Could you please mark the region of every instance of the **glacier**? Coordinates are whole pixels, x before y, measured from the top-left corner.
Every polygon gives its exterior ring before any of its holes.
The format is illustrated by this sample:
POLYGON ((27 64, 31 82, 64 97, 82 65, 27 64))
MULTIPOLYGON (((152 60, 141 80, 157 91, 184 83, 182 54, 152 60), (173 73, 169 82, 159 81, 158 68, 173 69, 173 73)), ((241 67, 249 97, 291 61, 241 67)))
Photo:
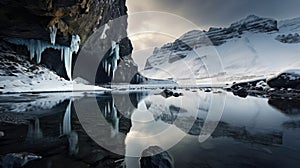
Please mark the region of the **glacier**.
POLYGON ((72 59, 73 53, 78 53, 81 41, 79 35, 72 35, 72 38, 70 46, 64 46, 56 44, 55 43, 55 39, 56 33, 53 33, 56 28, 52 27, 51 29, 53 30, 50 34, 51 39, 51 43, 45 41, 34 39, 22 39, 10 38, 4 39, 7 41, 13 44, 20 45, 25 45, 29 51, 30 53, 30 60, 32 60, 36 55, 36 62, 39 64, 41 62, 42 54, 46 49, 50 49, 61 50, 61 58, 62 62, 64 60, 65 69, 67 73, 68 78, 72 81, 72 59))

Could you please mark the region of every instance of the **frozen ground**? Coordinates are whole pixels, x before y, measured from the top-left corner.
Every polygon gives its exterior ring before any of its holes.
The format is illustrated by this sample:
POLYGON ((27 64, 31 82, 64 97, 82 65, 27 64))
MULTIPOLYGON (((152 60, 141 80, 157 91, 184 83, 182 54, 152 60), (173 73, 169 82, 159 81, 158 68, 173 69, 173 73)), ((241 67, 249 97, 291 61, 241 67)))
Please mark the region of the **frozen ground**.
POLYGON ((38 65, 29 61, 24 55, 20 55, 16 53, 5 43, 1 41, 0 56, 0 93, 10 93, 33 92, 52 92, 88 91, 102 91, 109 90, 102 87, 94 86, 85 84, 79 79, 75 79, 72 81, 65 80, 65 79, 60 77, 52 71, 41 65, 38 65))

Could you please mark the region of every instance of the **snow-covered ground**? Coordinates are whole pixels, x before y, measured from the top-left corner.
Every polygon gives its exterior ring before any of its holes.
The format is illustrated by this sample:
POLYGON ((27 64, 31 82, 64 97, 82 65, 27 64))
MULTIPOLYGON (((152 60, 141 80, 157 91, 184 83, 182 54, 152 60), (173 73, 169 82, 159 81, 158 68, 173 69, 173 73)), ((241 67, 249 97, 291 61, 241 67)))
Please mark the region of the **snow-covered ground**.
POLYGON ((52 71, 43 66, 32 63, 27 60, 25 56, 16 54, 8 45, 7 47, 5 43, 1 43, 0 56, 1 63, 0 68, 0 93, 8 93, 41 92, 60 92, 83 91, 104 91, 108 89, 102 87, 94 86, 82 83, 82 80, 77 80, 69 81, 62 78, 56 74, 52 71))
POLYGON ((41 68, 36 72, 39 74, 29 73, 21 74, 17 74, 17 76, 0 76, 0 92, 4 93, 8 93, 35 92, 62 92, 83 91, 101 91, 110 90, 102 87, 89 85, 78 83, 75 81, 68 81, 62 78, 55 74, 51 71, 46 68, 41 68))
MULTIPOLYGON (((214 82, 219 83, 231 82, 236 81, 236 82, 261 78, 267 78, 288 69, 299 69, 300 65, 300 61, 299 57, 300 51, 300 43, 294 42, 284 43, 276 38, 280 35, 291 36, 295 37, 299 36, 296 33, 300 34, 300 18, 288 20, 278 22, 278 31, 273 31, 265 32, 270 21, 269 19, 265 19, 266 26, 261 19, 258 23, 262 24, 262 28, 256 28, 259 30, 249 30, 239 34, 234 31, 230 32, 232 36, 228 35, 229 38, 221 39, 224 43, 220 45, 211 45, 201 46, 202 42, 198 42, 199 39, 201 35, 200 30, 197 37, 197 31, 193 31, 188 39, 187 44, 194 40, 195 45, 192 51, 177 51, 167 52, 161 49, 160 53, 157 48, 153 55, 149 57, 148 62, 152 67, 140 72, 147 77, 163 79, 171 78, 179 83, 187 83, 187 81, 193 84, 213 83, 214 82), (175 55, 186 55, 186 57, 180 58, 174 62, 169 60, 175 55)), ((217 34, 216 32, 214 37, 221 37, 223 38, 224 34, 217 34)), ((237 24, 243 24, 240 22, 231 25, 231 27, 237 26, 237 24)), ((188 33, 180 38, 187 38, 188 33)))

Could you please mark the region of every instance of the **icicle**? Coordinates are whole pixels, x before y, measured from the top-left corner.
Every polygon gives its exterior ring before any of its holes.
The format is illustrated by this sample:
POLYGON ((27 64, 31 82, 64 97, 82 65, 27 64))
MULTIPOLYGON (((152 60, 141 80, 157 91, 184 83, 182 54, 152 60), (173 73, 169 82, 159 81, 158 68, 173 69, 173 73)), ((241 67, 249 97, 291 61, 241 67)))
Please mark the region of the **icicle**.
POLYGON ((108 76, 110 76, 111 70, 111 64, 108 64, 108 76))
POLYGON ((51 25, 53 26, 49 27, 50 33, 50 40, 52 45, 55 45, 56 38, 57 28, 56 29, 55 25, 51 25))
POLYGON ((36 49, 35 48, 36 53, 36 57, 38 65, 41 61, 41 56, 43 51, 42 50, 42 42, 39 40, 37 40, 36 49))
POLYGON ((63 134, 65 135, 69 135, 71 132, 71 110, 72 100, 70 100, 70 101, 65 112, 65 114, 63 120, 63 134))
POLYGON ((78 141, 78 133, 74 131, 73 131, 69 134, 68 138, 69 146, 69 154, 74 155, 78 154, 79 150, 78 141))
POLYGON ((114 41, 112 41, 112 50, 111 54, 113 58, 112 63, 112 70, 113 74, 112 74, 114 78, 114 76, 115 72, 117 68, 117 62, 120 58, 119 53, 119 44, 118 44, 114 41))
POLYGON ((117 135, 119 132, 119 118, 116 118, 115 129, 117 135))
POLYGON ((29 44, 27 47, 30 53, 30 59, 31 61, 34 57, 35 51, 34 46, 35 48, 35 41, 32 39, 30 39, 29 44))
POLYGON ((107 107, 108 107, 108 111, 110 114, 111 110, 111 106, 109 101, 107 107))
POLYGON ((62 126, 61 122, 59 125, 59 129, 60 135, 61 137, 63 135, 62 126))
POLYGON ((72 35, 72 39, 70 47, 70 49, 73 54, 74 51, 77 55, 78 50, 79 52, 80 43, 81 41, 79 36, 77 35, 72 35))
POLYGON ((116 46, 116 42, 114 41, 112 41, 111 44, 111 51, 110 55, 112 56, 114 54, 116 46))
POLYGON ((77 35, 72 35, 72 38, 70 46, 66 46, 54 45, 53 41, 54 37, 55 31, 57 31, 55 26, 52 26, 50 32, 51 43, 38 40, 30 39, 31 40, 25 39, 18 39, 6 38, 5 40, 11 43, 19 45, 26 45, 30 53, 30 59, 32 60, 36 54, 36 62, 39 63, 41 62, 42 56, 43 51, 48 48, 52 48, 54 49, 61 50, 61 60, 63 61, 64 58, 64 62, 67 74, 70 80, 72 80, 71 74, 73 73, 71 72, 72 66, 72 55, 73 53, 77 53, 79 51, 80 43, 80 37, 77 35))
POLYGON ((116 60, 119 60, 120 59, 119 52, 119 44, 117 44, 116 47, 115 51, 116 49, 115 53, 116 51, 116 60))
POLYGON ((113 118, 112 120, 114 121, 114 127, 113 125, 114 129, 113 132, 111 136, 114 137, 119 133, 119 119, 117 114, 117 110, 114 105, 114 99, 112 103, 113 118))
POLYGON ((106 74, 107 72, 107 60, 105 60, 105 69, 104 67, 106 74))
POLYGON ((34 126, 35 128, 34 134, 37 139, 39 139, 43 137, 43 135, 42 131, 40 127, 40 122, 38 118, 36 118, 35 121, 34 125, 36 126, 34 126))
POLYGON ((67 77, 68 76, 71 81, 72 79, 71 72, 72 56, 72 52, 71 52, 69 47, 65 47, 64 50, 64 60, 65 68, 67 73, 67 77))
POLYGON ((100 37, 100 39, 105 39, 107 37, 106 32, 109 28, 110 30, 110 28, 108 24, 105 24, 104 29, 100 37))
POLYGON ((64 57, 64 49, 61 49, 61 61, 63 61, 64 57))
POLYGON ((105 116, 107 116, 107 105, 105 105, 105 110, 104 108, 105 116))

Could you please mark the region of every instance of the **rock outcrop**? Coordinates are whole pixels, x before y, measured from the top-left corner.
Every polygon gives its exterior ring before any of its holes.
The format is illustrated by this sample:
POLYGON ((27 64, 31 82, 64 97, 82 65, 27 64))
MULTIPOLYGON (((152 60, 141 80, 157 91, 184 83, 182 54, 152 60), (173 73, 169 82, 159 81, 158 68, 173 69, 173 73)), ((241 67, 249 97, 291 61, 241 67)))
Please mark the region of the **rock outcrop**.
POLYGON ((267 82, 270 87, 279 89, 284 88, 288 89, 288 88, 292 89, 296 89, 299 90, 300 88, 300 70, 287 70, 289 71, 285 71, 274 77, 269 79, 267 82))
POLYGON ((296 43, 300 43, 300 35, 297 33, 293 34, 283 35, 285 34, 279 35, 277 36, 276 39, 277 40, 283 43, 287 43, 291 44, 296 43))
MULTIPOLYGON (((127 9, 125 0, 41 0, 29 0, 25 1, 11 0, 5 0, 0 2, 0 8, 1 12, 0 17, 0 38, 31 39, 38 40, 49 43, 53 43, 55 40, 55 44, 63 46, 70 46, 72 35, 79 35, 82 47, 91 35, 98 29, 102 29, 106 28, 103 38, 102 46, 110 49, 113 41, 117 42, 120 50, 119 55, 121 59, 129 60, 133 75, 131 75, 133 79, 138 78, 134 76, 137 71, 137 67, 134 63, 131 57, 132 47, 130 40, 127 38, 127 9), (111 21, 123 16, 125 20, 118 25, 109 25, 111 21), (57 37, 53 39, 54 34, 57 37)), ((61 76, 67 78, 66 70, 65 70, 63 62, 61 60, 61 51, 53 49, 46 49, 42 54, 42 58, 41 63, 45 65, 50 69, 54 71, 61 76)), ((107 83, 111 81, 112 77, 107 73, 100 73, 104 71, 99 64, 99 73, 95 76, 86 78, 94 79, 98 83, 107 83)), ((20 47, 25 55, 29 56, 29 52, 20 47)), ((108 59, 109 55, 108 53, 102 60, 113 61, 108 59)), ((74 54, 73 67, 77 57, 74 54)), ((93 58, 85 58, 88 59, 93 60, 93 58)))

